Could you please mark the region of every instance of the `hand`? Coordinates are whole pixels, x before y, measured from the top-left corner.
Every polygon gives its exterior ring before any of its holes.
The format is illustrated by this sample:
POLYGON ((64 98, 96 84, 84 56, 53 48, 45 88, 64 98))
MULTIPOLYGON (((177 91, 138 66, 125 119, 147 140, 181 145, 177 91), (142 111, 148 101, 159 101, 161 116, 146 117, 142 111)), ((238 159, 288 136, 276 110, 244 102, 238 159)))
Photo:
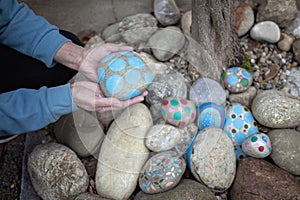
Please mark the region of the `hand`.
POLYGON ((148 94, 145 90, 141 95, 131 99, 124 101, 119 100, 115 98, 108 98, 104 97, 104 96, 100 89, 99 84, 91 82, 85 81, 80 81, 72 84, 71 85, 71 91, 73 99, 77 106, 83 109, 90 111, 107 112, 112 110, 116 110, 123 109, 129 106, 140 102, 144 100, 144 97, 148 94))
POLYGON ((81 55, 81 60, 80 62, 78 71, 82 72, 85 76, 91 80, 91 81, 98 82, 97 68, 99 67, 99 64, 102 58, 114 52, 123 51, 132 51, 133 49, 132 47, 128 46, 123 46, 111 44, 102 44, 104 45, 96 46, 94 47, 89 49, 85 49, 81 55))

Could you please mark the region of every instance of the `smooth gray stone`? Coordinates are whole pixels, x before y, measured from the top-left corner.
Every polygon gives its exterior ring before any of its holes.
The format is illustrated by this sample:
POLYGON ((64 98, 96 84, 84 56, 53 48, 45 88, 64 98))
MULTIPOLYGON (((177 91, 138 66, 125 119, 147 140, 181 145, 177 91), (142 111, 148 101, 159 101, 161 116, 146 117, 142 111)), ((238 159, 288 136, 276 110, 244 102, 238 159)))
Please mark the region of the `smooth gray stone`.
POLYGON ((229 101, 232 103, 238 103, 243 105, 249 108, 251 107, 253 99, 254 99, 257 93, 257 91, 255 87, 250 87, 249 89, 242 93, 234 94, 230 94, 229 97, 229 101))
POLYGON ((177 5, 176 4, 175 0, 154 0, 154 12, 155 16, 160 23, 164 26, 167 26, 172 25, 177 23, 177 22, 180 18, 180 11, 177 5))
POLYGON ((292 174, 296 175, 300 175, 300 144, 299 146, 300 138, 300 133, 295 130, 289 129, 274 129, 276 130, 271 130, 268 134, 269 137, 271 141, 272 147, 271 157, 275 163, 276 165, 292 174))
POLYGON ((109 200, 109 199, 101 197, 100 195, 88 193, 84 193, 80 195, 75 198, 75 200, 109 200))
POLYGON ((184 34, 188 36, 191 36, 191 32, 192 18, 192 12, 191 10, 186 12, 185 12, 182 17, 181 20, 181 27, 183 31, 184 34))
POLYGON ((234 13, 237 15, 241 13, 241 16, 238 16, 238 19, 241 20, 239 24, 239 26, 237 26, 237 32, 239 37, 243 36, 244 35, 250 30, 253 25, 255 20, 254 13, 254 12, 251 6, 246 5, 242 4, 236 8, 236 11, 241 11, 243 12, 234 13))
POLYGON ((157 200, 161 199, 166 200, 217 200, 217 199, 214 195, 208 188, 201 184, 195 181, 188 179, 183 179, 176 187, 171 190, 162 193, 156 194, 147 194, 141 191, 135 196, 134 200, 152 200, 157 199, 157 200))
POLYGON ((250 32, 250 36, 255 40, 262 42, 275 43, 279 41, 281 32, 280 29, 277 24, 271 21, 264 21, 254 25, 250 32))
POLYGON ((102 31, 102 36, 106 43, 107 42, 114 42, 119 41, 122 37, 121 33, 119 31, 119 22, 112 24, 105 28, 103 32, 102 31))

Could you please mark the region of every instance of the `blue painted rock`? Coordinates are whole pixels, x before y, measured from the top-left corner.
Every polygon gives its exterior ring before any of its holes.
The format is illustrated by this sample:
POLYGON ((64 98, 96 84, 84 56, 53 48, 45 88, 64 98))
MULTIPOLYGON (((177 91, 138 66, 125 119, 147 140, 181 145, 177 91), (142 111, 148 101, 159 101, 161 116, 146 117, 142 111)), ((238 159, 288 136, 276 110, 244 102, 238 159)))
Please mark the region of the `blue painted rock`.
POLYGON ((225 123, 224 128, 225 131, 232 140, 234 144, 236 151, 236 155, 238 159, 246 156, 242 151, 240 146, 241 146, 244 141, 250 136, 258 132, 257 124, 252 115, 249 109, 241 104, 235 103, 228 107, 226 115, 225 123))
POLYGON ((257 158, 264 158, 270 155, 271 151, 272 151, 271 144, 269 137, 266 134, 262 133, 258 132, 260 133, 254 134, 246 139, 243 143, 242 146, 242 150, 248 155, 257 158))
POLYGON ((230 68, 226 71, 222 73, 222 75, 221 79, 224 85, 230 92, 235 93, 239 93, 247 90, 251 85, 253 81, 253 78, 251 74, 245 69, 238 67, 233 67, 231 68, 230 68))
POLYGON ((190 170, 196 180, 203 183, 210 188, 217 191, 224 191, 230 187, 234 179, 236 171, 236 158, 233 144, 231 140, 228 136, 221 128, 213 127, 209 127, 199 132, 193 139, 187 151, 187 163, 190 170))
POLYGON ((148 86, 152 83, 154 76, 150 69, 144 62, 140 56, 136 52, 120 51, 122 52, 113 53, 103 58, 98 69, 98 74, 100 86, 102 91, 106 97, 113 97, 117 98, 121 100, 126 100, 137 96, 147 89, 148 86))
POLYGON ((225 109, 221 106, 217 104, 210 102, 206 103, 205 103, 198 107, 197 112, 197 124, 200 131, 208 127, 212 126, 222 128, 224 127, 225 119, 225 109))
POLYGON ((180 181, 185 170, 186 166, 185 160, 181 157, 179 157, 177 153, 173 151, 166 151, 157 154, 150 158, 145 164, 141 171, 139 179, 139 185, 142 191, 146 193, 158 193, 163 192, 175 187, 180 181))
POLYGON ((161 112, 162 112, 162 116, 166 122, 173 125, 178 127, 182 127, 187 125, 193 123, 196 117, 196 107, 194 103, 192 101, 178 98, 174 97, 167 97, 169 98, 164 99, 162 103, 162 107, 161 112))

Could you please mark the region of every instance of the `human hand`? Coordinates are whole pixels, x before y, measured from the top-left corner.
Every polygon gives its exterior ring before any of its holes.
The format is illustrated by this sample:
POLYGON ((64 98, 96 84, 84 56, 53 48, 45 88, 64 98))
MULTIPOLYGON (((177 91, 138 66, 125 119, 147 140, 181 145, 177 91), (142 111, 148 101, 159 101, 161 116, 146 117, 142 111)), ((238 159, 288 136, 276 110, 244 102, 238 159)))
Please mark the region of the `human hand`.
POLYGON ((111 44, 107 43, 107 44, 100 45, 89 49, 85 49, 81 55, 81 57, 78 71, 82 72, 85 76, 91 80, 91 81, 98 82, 97 68, 99 67, 99 64, 102 58, 114 52, 123 51, 132 51, 133 49, 132 47, 128 46, 124 46, 111 44))
POLYGON ((105 97, 100 89, 99 84, 91 82, 85 81, 78 81, 71 84, 71 90, 72 96, 76 105, 81 108, 90 111, 107 112, 113 110, 119 110, 140 102, 144 100, 144 98, 147 94, 147 90, 140 95, 134 98, 124 101, 119 100, 115 98, 107 98, 105 97))

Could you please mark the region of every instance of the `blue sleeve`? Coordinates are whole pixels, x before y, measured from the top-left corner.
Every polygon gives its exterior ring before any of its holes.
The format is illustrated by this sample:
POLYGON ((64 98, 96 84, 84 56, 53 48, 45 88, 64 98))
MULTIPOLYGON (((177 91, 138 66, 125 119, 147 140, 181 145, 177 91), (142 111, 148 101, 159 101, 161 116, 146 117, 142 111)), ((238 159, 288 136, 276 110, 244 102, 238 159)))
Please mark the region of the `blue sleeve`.
POLYGON ((56 121, 63 115, 71 112, 78 109, 73 100, 71 94, 70 88, 70 84, 60 86, 51 88, 43 87, 38 90, 28 89, 21 89, 10 92, 0 94, 0 136, 5 136, 8 134, 19 134, 40 129, 49 124, 56 121))
POLYGON ((25 3, 18 3, 17 0, 0 0, 0 43, 15 49, 26 55, 30 56, 39 60, 45 63, 48 68, 54 65, 54 57, 56 53, 62 45, 70 40, 61 35, 57 27, 50 24, 45 19, 41 17, 36 15, 25 3))

